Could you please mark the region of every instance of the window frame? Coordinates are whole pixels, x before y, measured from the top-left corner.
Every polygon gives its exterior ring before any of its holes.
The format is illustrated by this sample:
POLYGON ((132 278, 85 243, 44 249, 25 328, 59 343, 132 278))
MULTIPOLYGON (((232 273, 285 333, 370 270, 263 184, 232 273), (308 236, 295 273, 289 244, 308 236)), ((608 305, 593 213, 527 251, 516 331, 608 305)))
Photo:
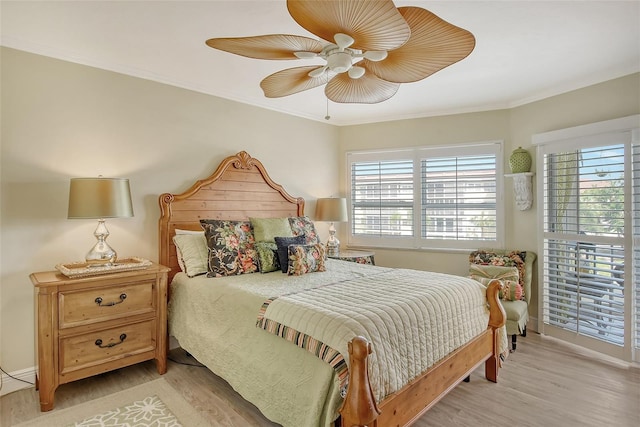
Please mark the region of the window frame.
POLYGON ((394 149, 352 151, 346 152, 346 183, 349 213, 348 217, 347 244, 351 246, 364 246, 369 247, 426 250, 445 249, 466 251, 480 247, 489 248, 502 248, 504 244, 505 231, 504 170, 504 140, 491 140, 478 142, 461 144, 411 147, 394 149), (427 239, 422 237, 422 187, 422 166, 421 161, 428 158, 449 157, 461 157, 469 155, 495 155, 496 159, 496 240, 427 239), (395 161, 399 160, 411 160, 413 164, 413 236, 404 237, 400 236, 365 236, 353 234, 353 226, 352 163, 395 161))

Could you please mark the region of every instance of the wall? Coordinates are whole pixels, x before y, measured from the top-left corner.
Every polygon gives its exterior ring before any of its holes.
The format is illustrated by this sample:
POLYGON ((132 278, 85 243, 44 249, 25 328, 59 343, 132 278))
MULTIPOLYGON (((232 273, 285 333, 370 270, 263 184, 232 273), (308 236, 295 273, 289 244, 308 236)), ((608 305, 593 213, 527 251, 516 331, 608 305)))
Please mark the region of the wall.
MULTIPOLYGON (((330 196, 331 189, 337 189, 337 131, 335 127, 157 83, 6 48, 1 48, 1 155, 0 270, 0 365, 9 373, 34 367, 34 324, 33 287, 28 277, 31 272, 53 269, 60 262, 80 261, 95 242, 93 235, 97 222, 92 220, 67 220, 69 178, 103 175, 130 178, 135 218, 108 220, 109 242, 121 256, 139 256, 157 261, 157 224, 159 216, 158 195, 164 192, 182 193, 196 180, 208 176, 226 156, 244 150, 263 163, 273 179, 293 195, 307 199, 306 212, 312 216, 316 198, 330 196)), ((328 235, 319 223, 320 234, 328 235)))
MULTIPOLYGON (((93 244, 94 221, 66 220, 69 178, 96 175, 129 177, 132 187, 135 218, 109 220, 110 244, 124 256, 135 255, 157 260, 158 195, 163 192, 183 192, 195 180, 208 176, 223 158, 242 149, 261 160, 274 179, 294 195, 307 198, 307 213, 313 214, 315 198, 347 193, 344 168, 347 150, 450 144, 499 139, 505 140, 505 171, 509 152, 521 145, 534 153, 530 138, 535 133, 640 113, 640 74, 636 74, 512 109, 362 125, 337 128, 161 84, 4 48, 0 49, 1 63, 0 238, 0 365, 10 373, 33 367, 33 289, 27 275, 33 271, 48 270, 58 263, 80 260, 93 244)), ((377 264, 463 274, 467 273, 467 253, 376 249, 377 264)), ((513 203, 512 182, 505 181, 506 210, 506 247, 537 251, 537 200, 530 211, 518 211, 513 203)), ((538 303, 535 299, 529 313, 536 317, 538 303)), ((341 241, 346 242, 344 224, 339 229, 341 241)), ((326 236, 325 224, 320 223, 320 233, 326 236)))
MULTIPOLYGON (((504 170, 509 172, 508 159, 511 152, 520 146, 528 150, 534 160, 532 171, 536 171, 535 150, 531 143, 532 135, 543 132, 621 117, 640 113, 640 74, 634 74, 511 109, 408 120, 357 126, 344 127, 340 129, 340 174, 341 194, 346 196, 348 187, 345 164, 347 151, 382 148, 438 145, 502 139, 505 143, 505 159, 504 170)), ((375 258, 378 265, 411 268, 463 275, 468 272, 468 253, 435 250, 398 250, 373 248, 376 253, 375 258)), ((505 247, 538 252, 538 236, 536 188, 537 175, 534 179, 534 202, 531 210, 521 211, 516 208, 513 195, 513 183, 511 179, 505 179, 506 222, 505 227, 506 238, 505 247)), ((538 300, 537 274, 535 274, 529 313, 533 317, 530 329, 537 330, 538 300)), ((340 231, 341 241, 347 242, 344 225, 340 231)))

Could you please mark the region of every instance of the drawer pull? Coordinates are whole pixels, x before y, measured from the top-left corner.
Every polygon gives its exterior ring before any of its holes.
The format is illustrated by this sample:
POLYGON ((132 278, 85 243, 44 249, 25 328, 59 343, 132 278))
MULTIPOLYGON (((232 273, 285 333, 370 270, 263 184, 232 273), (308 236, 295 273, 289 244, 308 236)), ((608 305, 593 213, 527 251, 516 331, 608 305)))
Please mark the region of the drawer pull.
POLYGON ((122 303, 127 297, 126 293, 122 293, 119 297, 120 301, 116 301, 103 304, 103 300, 102 297, 98 297, 95 299, 95 303, 99 306, 113 306, 122 303))
POLYGON ((95 345, 101 348, 110 348, 120 344, 123 343, 127 336, 127 335, 123 333, 123 334, 120 335, 120 342, 105 344, 107 345, 103 345, 102 346, 103 342, 100 338, 95 341, 95 345))

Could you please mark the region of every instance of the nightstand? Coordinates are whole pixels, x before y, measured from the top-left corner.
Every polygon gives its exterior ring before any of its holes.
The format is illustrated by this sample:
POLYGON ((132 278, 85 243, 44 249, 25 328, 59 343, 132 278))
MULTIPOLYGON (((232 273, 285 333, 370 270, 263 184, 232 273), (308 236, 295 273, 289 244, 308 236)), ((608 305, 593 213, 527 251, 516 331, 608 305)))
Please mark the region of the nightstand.
POLYGON ((150 267, 140 270, 113 273, 81 278, 69 278, 57 271, 31 273, 30 278, 35 288, 36 338, 37 361, 36 388, 39 392, 41 411, 50 411, 54 405, 54 393, 59 385, 155 358, 158 374, 164 374, 167 369, 167 279, 168 267, 153 263, 150 267))
POLYGON ((370 251, 361 251, 345 250, 341 250, 338 254, 332 255, 328 255, 329 258, 347 261, 363 264, 375 265, 374 256, 374 252, 370 251))

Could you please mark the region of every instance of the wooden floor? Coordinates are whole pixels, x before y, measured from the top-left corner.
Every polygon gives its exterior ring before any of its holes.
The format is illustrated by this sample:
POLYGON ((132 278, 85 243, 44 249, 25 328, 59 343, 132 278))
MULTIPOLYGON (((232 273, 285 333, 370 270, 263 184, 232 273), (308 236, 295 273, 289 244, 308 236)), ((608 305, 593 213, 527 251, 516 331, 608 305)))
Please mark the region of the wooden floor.
MULTIPOLYGON (((473 426, 510 427, 537 426, 552 427, 595 426, 636 427, 640 425, 640 368, 616 361, 530 332, 527 337, 518 337, 518 351, 511 354, 502 370, 497 384, 486 382, 482 366, 473 374, 470 383, 462 383, 413 425, 418 427, 437 426, 473 426)), ((276 426, 263 417, 257 409, 237 395, 230 386, 205 368, 169 362, 169 368, 164 377, 175 388, 181 391, 189 402, 216 426, 276 426)), ((152 362, 146 362, 95 377, 60 386, 55 396, 56 408, 64 408, 107 395, 159 377, 152 362)), ((11 426, 39 415, 37 392, 33 387, 2 396, 0 403, 0 426, 11 426)), ((179 349, 171 350, 170 358, 181 362, 198 363, 179 349)))

